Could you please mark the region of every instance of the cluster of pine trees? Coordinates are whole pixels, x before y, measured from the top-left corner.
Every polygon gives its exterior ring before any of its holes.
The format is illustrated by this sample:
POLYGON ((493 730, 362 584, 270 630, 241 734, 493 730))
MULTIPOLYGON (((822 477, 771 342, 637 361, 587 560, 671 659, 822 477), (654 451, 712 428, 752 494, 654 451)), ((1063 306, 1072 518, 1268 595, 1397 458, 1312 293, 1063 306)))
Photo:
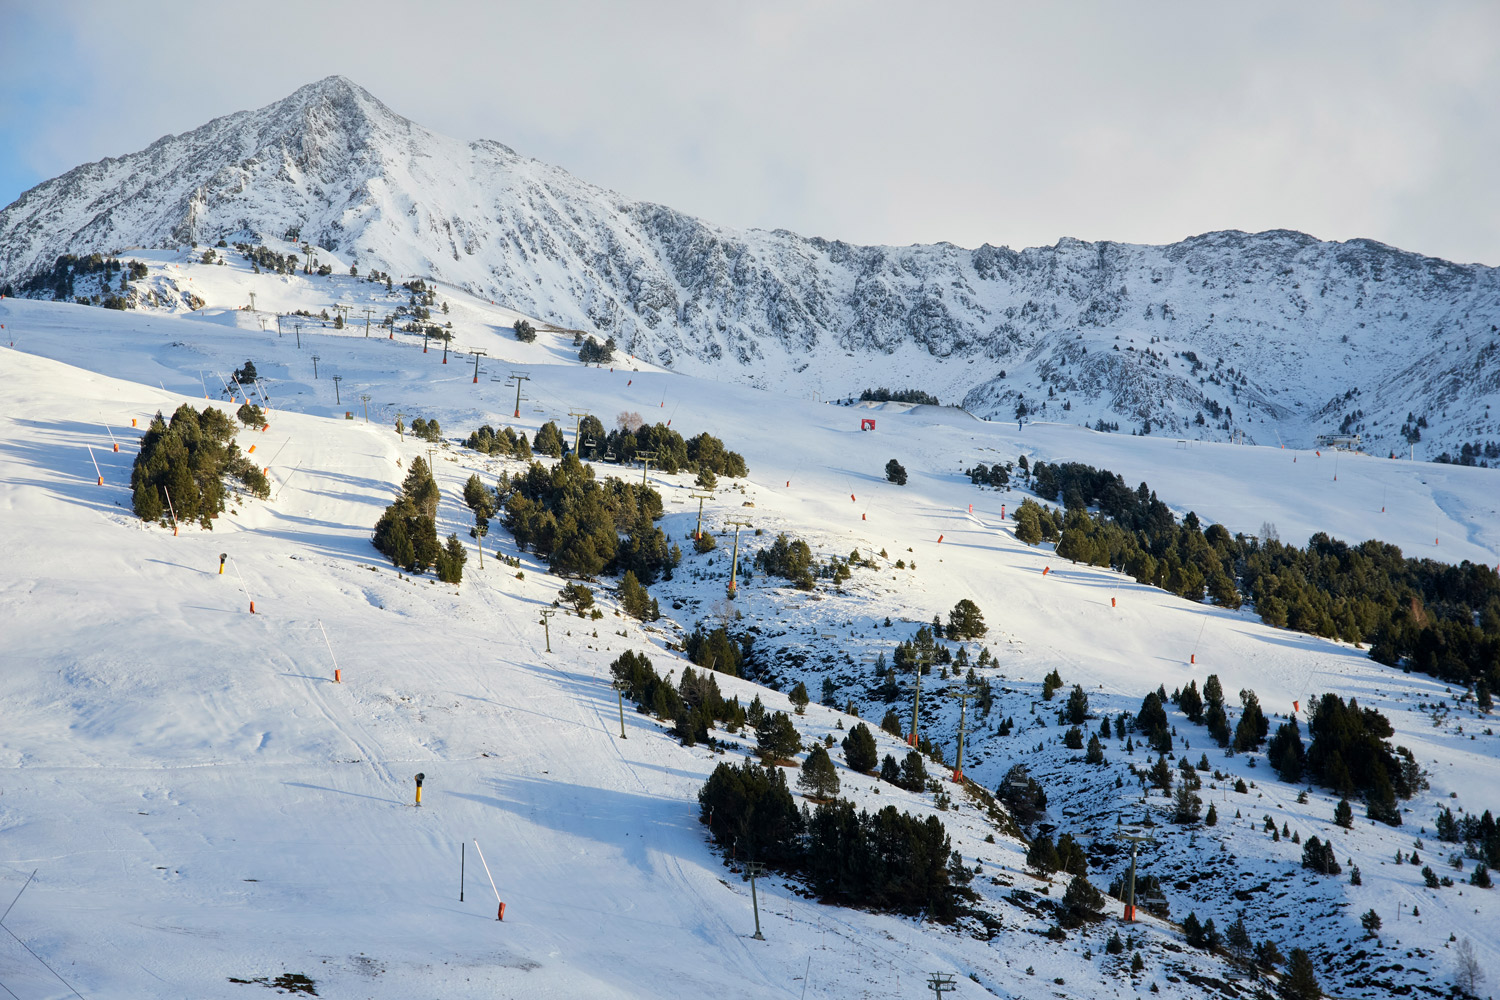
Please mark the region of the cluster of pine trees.
POLYGON ((223 512, 225 501, 224 476, 236 478, 252 494, 263 499, 269 495, 269 485, 260 468, 252 464, 232 440, 236 429, 231 419, 216 408, 206 407, 200 412, 183 403, 167 422, 158 411, 143 436, 139 453, 132 468, 132 506, 142 520, 168 522, 174 511, 178 522, 198 521, 204 528, 212 528, 211 519, 223 512))
POLYGON ((523 459, 530 459, 533 453, 529 442, 523 434, 518 434, 509 427, 504 427, 498 432, 489 425, 482 425, 466 439, 464 446, 484 454, 523 459))
POLYGON ((375 525, 372 541, 375 548, 408 573, 421 574, 434 565, 440 580, 447 583, 460 584, 467 555, 456 535, 451 533, 445 545, 440 545, 436 531, 436 515, 440 494, 427 462, 419 456, 414 458, 396 499, 385 511, 375 525))
POLYGON ((735 698, 724 699, 711 671, 696 672, 686 666, 681 679, 676 686, 657 675, 649 658, 638 652, 626 651, 611 664, 611 671, 624 696, 635 704, 638 712, 673 722, 675 735, 685 746, 693 746, 700 742, 712 742, 711 729, 719 723, 732 732, 746 725, 746 711, 735 698))
POLYGON ((1240 534, 1232 536, 1221 524, 1205 528, 1192 512, 1179 525, 1169 510, 1144 483, 1132 492, 1118 475, 1077 463, 1037 463, 1029 470, 1034 490, 1045 499, 1062 499, 1065 511, 1057 513, 1025 499, 1015 512, 1017 537, 1029 544, 1055 539, 1060 557, 1112 568, 1193 601, 1208 599, 1232 609, 1249 599, 1267 624, 1356 643, 1369 642, 1371 657, 1388 665, 1400 665, 1474 688, 1476 696, 1486 702, 1500 681, 1500 577, 1488 567, 1465 562, 1455 565, 1404 557, 1398 547, 1373 540, 1353 546, 1318 532, 1304 548, 1240 534))
POLYGON ((592 334, 579 346, 578 359, 585 364, 609 364, 613 362, 616 343, 612 336, 607 338, 602 344, 592 334))
POLYGON ((1467 813, 1456 817, 1446 806, 1437 816, 1436 827, 1438 839, 1451 843, 1462 843, 1468 856, 1481 860, 1488 868, 1500 868, 1500 827, 1488 809, 1479 817, 1467 813))
POLYGON ((814 586, 813 557, 810 546, 802 539, 791 539, 784 533, 779 533, 770 546, 757 550, 752 563, 757 571, 787 579, 801 590, 812 590, 814 586))
POLYGON ((781 768, 748 762, 738 765, 721 763, 699 792, 700 816, 716 842, 733 857, 757 861, 783 871, 801 873, 822 900, 906 914, 922 913, 945 922, 957 916, 963 902, 974 895, 966 886, 973 875, 962 864, 941 821, 934 816, 918 818, 889 806, 873 814, 841 799, 821 802, 812 809, 797 807, 781 768))
POLYGON ((255 273, 266 272, 289 275, 296 273, 300 261, 297 253, 281 254, 263 245, 252 246, 246 243, 235 243, 235 247, 241 254, 243 258, 251 262, 255 273))
POLYGON ((982 486, 986 485, 997 488, 1009 488, 1010 479, 1014 466, 1010 463, 1001 464, 997 462, 993 467, 984 463, 980 463, 975 466, 963 472, 974 485, 982 486))
MULTIPOLYGON (((721 440, 705 432, 688 439, 664 424, 646 425, 636 414, 621 414, 616 429, 607 432, 599 418, 589 413, 580 419, 576 435, 580 449, 590 461, 607 461, 625 465, 634 464, 641 452, 651 453, 650 466, 669 474, 685 471, 712 476, 745 477, 748 473, 743 456, 726 448, 721 440)), ((466 446, 485 453, 528 459, 534 453, 557 459, 573 450, 567 434, 552 420, 540 427, 530 442, 508 427, 498 431, 485 424, 466 439, 466 446)))
POLYGON ((748 632, 732 638, 723 626, 706 632, 701 623, 684 640, 684 650, 689 662, 731 676, 741 676, 743 667, 752 661, 754 636, 748 632))
POLYGON ((913 404, 922 404, 936 406, 941 405, 938 398, 924 391, 916 389, 892 390, 882 387, 875 389, 866 388, 860 395, 860 401, 894 401, 913 404))
MULTIPOLYGON (((0 295, 33 298, 49 297, 61 301, 75 298, 75 283, 78 278, 93 275, 100 275, 101 290, 107 290, 118 275, 120 291, 125 291, 128 281, 144 279, 149 272, 146 264, 138 261, 121 261, 115 257, 94 253, 86 256, 67 254, 60 255, 50 267, 35 272, 17 288, 8 283, 0 288, 0 295)), ((123 297, 111 295, 104 297, 102 304, 112 308, 124 309, 128 305, 123 297)))
POLYGON ((515 477, 502 472, 492 507, 504 511, 505 524, 520 545, 549 560, 551 570, 562 575, 591 578, 605 572, 631 573, 644 587, 669 574, 682 558, 679 546, 670 543, 654 522, 663 515, 662 497, 653 488, 613 478, 598 481, 592 469, 571 453, 550 469, 535 461, 515 477))
MULTIPOLYGON (((1362 709, 1354 699, 1347 703, 1335 694, 1324 694, 1309 707, 1310 746, 1305 746, 1295 716, 1278 726, 1267 742, 1269 722, 1253 690, 1240 691, 1241 712, 1235 728, 1231 731, 1218 675, 1208 675, 1201 695, 1194 680, 1171 697, 1192 723, 1205 725, 1217 745, 1239 752, 1256 751, 1265 743, 1267 759, 1282 780, 1292 784, 1309 779, 1346 797, 1358 795, 1366 801, 1367 816, 1398 827, 1401 822, 1397 800, 1412 798, 1428 785, 1412 753, 1405 746, 1392 748, 1386 739, 1395 733, 1388 719, 1375 709, 1362 709)), ((1172 736, 1164 709, 1164 690, 1148 693, 1133 723, 1135 728, 1147 734, 1152 749, 1164 754, 1172 751, 1172 736)))

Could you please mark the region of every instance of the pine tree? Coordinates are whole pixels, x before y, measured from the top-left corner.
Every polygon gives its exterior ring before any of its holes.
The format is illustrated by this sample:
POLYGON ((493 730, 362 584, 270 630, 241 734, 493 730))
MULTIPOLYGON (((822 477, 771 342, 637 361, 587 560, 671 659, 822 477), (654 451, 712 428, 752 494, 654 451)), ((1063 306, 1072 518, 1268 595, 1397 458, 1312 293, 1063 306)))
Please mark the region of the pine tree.
POLYGON ((445 546, 439 553, 436 559, 437 575, 440 581, 457 585, 461 583, 463 568, 466 562, 467 555, 456 534, 450 534, 445 546))
POLYGON ((1090 735, 1085 758, 1085 763, 1097 765, 1106 763, 1102 746, 1097 735, 1090 735))
POLYGON ((1075 725, 1080 725, 1085 722, 1089 711, 1089 703, 1087 695, 1080 685, 1075 684, 1065 705, 1063 713, 1066 721, 1075 725))
POLYGON ((1264 740, 1269 724, 1262 711, 1257 696, 1253 690, 1245 689, 1240 692, 1242 712, 1235 734, 1234 745, 1237 751, 1246 752, 1258 749, 1264 740))
POLYGON ((1267 757, 1283 781, 1293 783, 1301 780, 1306 756, 1297 721, 1295 717, 1279 726, 1267 746, 1267 757))
POLYGON ((886 754, 882 761, 880 771, 881 780, 894 785, 901 785, 901 773, 900 766, 892 754, 886 754))
POLYGON ((897 485, 905 485, 907 481, 907 475, 906 471, 894 457, 886 463, 885 470, 886 479, 890 482, 897 485))
POLYGON ((876 741, 867 725, 862 722, 855 725, 842 742, 846 764, 853 771, 867 773, 875 769, 879 760, 876 741))
POLYGON ((532 442, 533 451, 555 458, 561 457, 566 448, 566 442, 560 430, 553 421, 547 421, 538 430, 532 442))
POLYGON ((907 754, 901 766, 901 785, 909 791, 921 791, 926 785, 927 775, 921 753, 915 750, 911 750, 907 754))
POLYGON ((758 754, 768 763, 790 759, 803 749, 800 736, 790 718, 785 713, 777 711, 765 717, 756 730, 758 754))
POLYGON ((898 737, 903 736, 902 724, 899 716, 894 710, 888 709, 882 719, 880 727, 883 731, 890 735, 898 737))
POLYGON ((1225 930, 1225 941, 1231 960, 1240 967, 1248 966, 1253 957, 1253 943, 1244 920, 1244 910, 1237 911, 1235 920, 1225 930))
POLYGON ((803 715, 810 700, 810 698, 804 683, 799 681, 789 694, 789 698, 794 708, 797 715, 803 715))
POLYGON ((648 618, 650 613, 650 597, 645 587, 641 585, 633 572, 626 570, 620 586, 620 600, 622 609, 633 617, 644 620, 648 618))
POLYGON ((1103 895, 1083 875, 1075 875, 1069 884, 1062 901, 1063 911, 1060 915, 1066 922, 1066 926, 1076 926, 1083 921, 1095 918, 1102 909, 1104 904, 1103 895))
POLYGON ((1199 820, 1201 813, 1201 798, 1185 782, 1178 787, 1174 803, 1174 821, 1180 824, 1188 824, 1195 823, 1199 820))
POLYGON ((1286 972, 1281 983, 1281 995, 1286 1000, 1319 1000, 1323 995, 1317 980, 1312 962, 1307 952, 1300 948, 1293 948, 1289 955, 1286 972))
POLYGON ((987 627, 979 608, 973 601, 966 598, 960 600, 950 612, 947 633, 950 638, 961 640, 976 640, 986 635, 987 627))
POLYGON ((1055 692, 1063 686, 1063 682, 1058 672, 1054 669, 1044 677, 1042 692, 1042 696, 1044 700, 1051 700, 1055 692))
POLYGON ((1210 802, 1206 815, 1204 819, 1205 826, 1211 827, 1216 826, 1218 819, 1216 808, 1214 804, 1210 802))
POLYGON ((1026 856, 1027 864, 1043 872, 1057 871, 1061 867, 1059 857, 1054 842, 1049 834, 1043 833, 1033 840, 1026 856))
POLYGON ((1038 514, 1039 507, 1028 500, 1024 501, 1013 516, 1016 522, 1015 537, 1027 545, 1034 545, 1042 541, 1043 535, 1038 514))
POLYGON ((1334 822, 1339 826, 1347 829, 1352 828, 1353 822, 1353 811, 1348 799, 1345 798, 1340 800, 1336 807, 1334 817, 1334 822))
POLYGON ((836 769, 825 748, 816 743, 803 762, 798 780, 798 786, 814 801, 826 801, 836 796, 839 790, 839 780, 836 769))
POLYGON ((1191 722, 1201 723, 1203 718, 1203 701, 1198 689, 1196 680, 1192 680, 1182 692, 1178 700, 1178 706, 1191 722))
POLYGON ((1164 793, 1170 793, 1173 781, 1172 769, 1164 755, 1160 755, 1148 774, 1149 780, 1164 793))

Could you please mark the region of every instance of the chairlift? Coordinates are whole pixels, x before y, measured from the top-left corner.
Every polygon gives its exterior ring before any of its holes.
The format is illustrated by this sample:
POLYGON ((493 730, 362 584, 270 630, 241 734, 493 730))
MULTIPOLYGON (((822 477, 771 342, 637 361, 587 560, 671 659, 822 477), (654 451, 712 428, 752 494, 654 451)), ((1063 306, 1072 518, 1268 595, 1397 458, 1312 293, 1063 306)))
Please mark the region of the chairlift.
POLYGON ((613 462, 617 460, 617 457, 612 448, 612 446, 608 446, 602 460, 609 462, 613 462))

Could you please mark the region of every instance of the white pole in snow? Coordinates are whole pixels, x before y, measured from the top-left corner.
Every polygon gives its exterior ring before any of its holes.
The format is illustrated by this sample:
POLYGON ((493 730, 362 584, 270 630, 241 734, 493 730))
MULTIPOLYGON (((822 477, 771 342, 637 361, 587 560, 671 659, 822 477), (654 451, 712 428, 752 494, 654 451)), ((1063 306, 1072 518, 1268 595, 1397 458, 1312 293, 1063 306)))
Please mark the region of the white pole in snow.
POLYGON ((503 919, 503 915, 505 904, 501 901, 491 873, 484 858, 481 848, 476 839, 474 842, 483 867, 490 882, 499 907, 498 912, 497 919, 503 919))
POLYGON ((241 581, 242 589, 245 594, 248 601, 251 615, 255 613, 254 602, 248 595, 248 589, 241 573, 238 569, 237 562, 234 565, 237 576, 241 581))
POLYGON ((322 622, 318 619, 318 626, 323 636, 335 669, 334 671, 336 683, 341 683, 341 671, 338 666, 333 651, 322 622))

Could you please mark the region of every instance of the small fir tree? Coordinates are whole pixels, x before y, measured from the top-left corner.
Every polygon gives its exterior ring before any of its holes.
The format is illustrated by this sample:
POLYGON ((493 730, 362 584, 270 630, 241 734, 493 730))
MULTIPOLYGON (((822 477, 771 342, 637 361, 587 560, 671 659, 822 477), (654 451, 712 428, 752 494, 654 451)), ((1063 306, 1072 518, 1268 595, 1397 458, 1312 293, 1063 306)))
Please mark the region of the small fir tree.
POLYGON ((1281 983, 1281 996, 1287 1000, 1319 1000, 1323 995, 1310 957, 1304 949, 1293 948, 1288 958, 1286 971, 1281 983))
POLYGON ((876 768, 879 758, 875 739, 868 726, 862 722, 854 726, 842 742, 846 765, 852 770, 866 774, 876 768))
POLYGON ((839 793, 839 780, 836 769, 825 748, 816 743, 803 762, 797 784, 813 801, 822 802, 830 800, 839 793))
POLYGON ((789 699, 793 706, 797 715, 803 715, 810 700, 810 698, 804 683, 799 681, 792 690, 789 695, 789 699))
POLYGON ((778 711, 767 715, 756 728, 757 752, 767 763, 789 760, 802 750, 801 739, 791 719, 785 713, 778 711))

